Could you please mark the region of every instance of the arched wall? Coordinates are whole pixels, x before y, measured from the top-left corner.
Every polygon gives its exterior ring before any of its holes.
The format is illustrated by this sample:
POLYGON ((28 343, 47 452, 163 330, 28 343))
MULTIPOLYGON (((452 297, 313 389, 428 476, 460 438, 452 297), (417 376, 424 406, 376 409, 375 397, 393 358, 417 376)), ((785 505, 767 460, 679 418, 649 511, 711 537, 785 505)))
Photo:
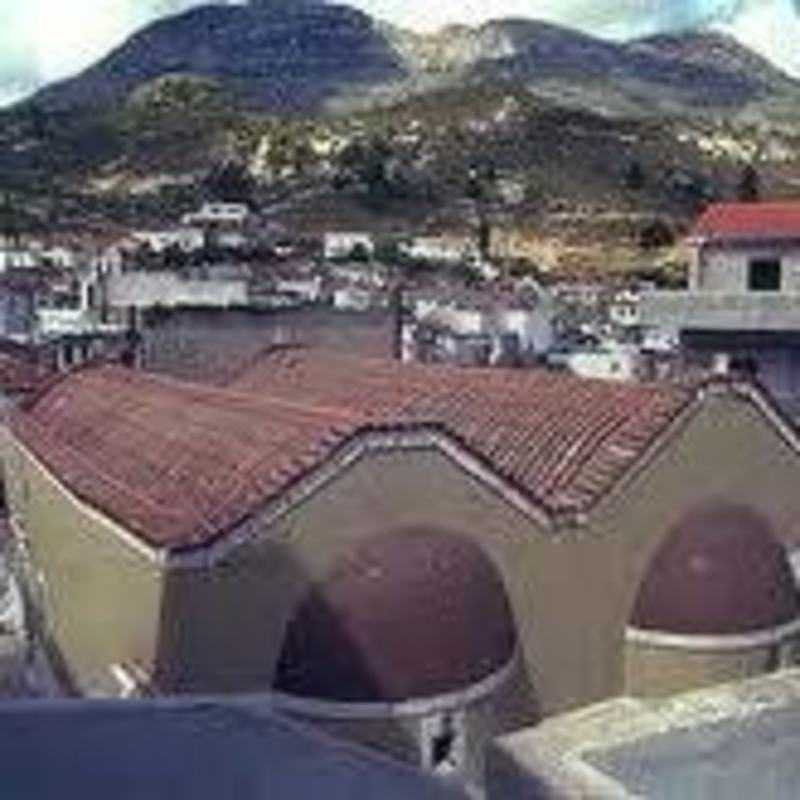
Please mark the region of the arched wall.
MULTIPOLYGON (((530 640, 531 616, 522 613, 524 581, 515 566, 530 530, 530 522, 467 476, 446 457, 436 451, 377 452, 360 460, 295 510, 264 531, 264 535, 237 548, 211 570, 179 570, 169 577, 167 617, 181 616, 185 622, 173 636, 165 636, 162 651, 165 662, 203 664, 203 676, 198 673, 185 686, 205 691, 230 675, 229 663, 214 658, 213 652, 240 653, 240 676, 250 689, 270 688, 288 622, 311 587, 322 580, 352 549, 383 531, 423 528, 463 535, 477 542, 494 565, 502 581, 518 628, 526 627, 530 640), (204 629, 205 610, 214 603, 213 595, 237 596, 225 612, 237 620, 235 629, 252 633, 204 629), (251 641, 247 654, 234 639, 251 641)), ((528 698, 515 705, 529 709, 532 701, 528 698)))
MULTIPOLYGON (((800 479, 800 459, 787 442, 751 403, 735 397, 722 395, 709 397, 685 429, 642 471, 624 484, 624 491, 613 492, 597 507, 591 517, 591 529, 607 542, 616 541, 622 554, 624 567, 620 576, 622 590, 616 597, 615 626, 607 633, 618 642, 615 653, 618 693, 625 689, 625 630, 629 622, 638 592, 655 554, 674 525, 687 510, 712 498, 722 498, 752 507, 767 517, 778 537, 789 547, 800 541, 800 499, 796 488, 800 479)), ((720 675, 733 674, 738 669, 728 660, 728 667, 715 662, 710 669, 720 675)), ((759 670, 752 659, 762 664, 763 659, 752 653, 740 661, 746 670, 759 670)), ((699 664, 707 659, 696 653, 690 660, 699 664)))
POLYGON ((195 664, 195 673, 185 685, 201 689, 269 686, 288 619, 310 583, 323 577, 341 555, 380 529, 425 526, 455 531, 475 538, 494 563, 504 582, 516 622, 529 688, 516 706, 523 710, 519 723, 623 693, 625 686, 624 635, 636 594, 653 554, 677 515, 710 495, 734 498, 760 509, 788 541, 800 541, 800 459, 751 404, 731 397, 710 397, 691 420, 643 468, 590 512, 586 526, 558 533, 546 531, 439 452, 430 450, 371 452, 254 539, 235 549, 211 570, 177 570, 169 576, 164 618, 182 618, 182 634, 171 641, 166 626, 162 652, 164 662, 195 664), (208 625, 208 620, 219 619, 225 607, 235 626, 208 625), (231 660, 221 656, 237 652, 239 672, 231 678, 231 660))

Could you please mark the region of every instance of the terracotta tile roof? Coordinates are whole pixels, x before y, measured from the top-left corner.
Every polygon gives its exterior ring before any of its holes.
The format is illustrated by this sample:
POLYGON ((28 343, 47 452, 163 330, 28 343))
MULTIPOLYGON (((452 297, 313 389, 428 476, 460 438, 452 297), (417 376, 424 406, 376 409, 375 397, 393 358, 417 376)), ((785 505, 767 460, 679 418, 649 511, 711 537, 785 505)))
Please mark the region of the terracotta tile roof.
POLYGON ((438 424, 492 464, 493 468, 551 511, 585 508, 621 474, 651 441, 695 396, 691 390, 583 379, 544 370, 469 369, 354 358, 315 351, 287 350, 274 351, 231 386, 239 391, 268 393, 272 396, 305 401, 324 407, 358 409, 375 423, 396 421, 438 424))
POLYGON ((697 221, 691 233, 690 238, 716 239, 721 240, 759 237, 800 238, 800 202, 786 202, 784 203, 720 203, 710 205, 697 221))
POLYGON ((264 501, 277 495, 331 455, 336 446, 360 431, 429 423, 443 429, 527 496, 551 512, 585 510, 627 470, 647 446, 692 400, 693 391, 590 381, 540 371, 484 370, 409 365, 288 349, 271 354, 228 389, 203 387, 110 366, 81 370, 54 384, 11 421, 17 436, 75 492, 153 544, 176 548, 196 546, 218 537, 264 501))
POLYGON ((208 541, 241 519, 247 512, 319 461, 338 440, 352 432, 360 423, 356 416, 340 409, 325 410, 162 379, 120 367, 106 366, 76 371, 54 384, 28 408, 13 415, 11 423, 15 434, 78 496, 96 506, 154 545, 187 546, 208 541))

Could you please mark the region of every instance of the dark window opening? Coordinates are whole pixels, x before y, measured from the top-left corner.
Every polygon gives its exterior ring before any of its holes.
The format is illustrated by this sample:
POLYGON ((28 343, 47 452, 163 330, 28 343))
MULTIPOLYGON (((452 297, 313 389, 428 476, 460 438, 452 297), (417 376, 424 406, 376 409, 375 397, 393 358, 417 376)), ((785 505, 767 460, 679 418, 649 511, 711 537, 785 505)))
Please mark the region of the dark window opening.
POLYGON ((449 759, 450 759, 455 741, 455 734, 452 730, 448 730, 434 737, 431 744, 431 758, 432 766, 436 768, 449 759))
POLYGON ((748 289, 752 291, 779 291, 781 288, 781 263, 779 259, 758 259, 750 262, 748 276, 748 289))
POLYGON ((454 749, 456 741, 456 731, 454 726, 452 716, 446 715, 441 719, 438 732, 430 739, 430 761, 432 769, 436 769, 447 762, 453 761, 454 749))

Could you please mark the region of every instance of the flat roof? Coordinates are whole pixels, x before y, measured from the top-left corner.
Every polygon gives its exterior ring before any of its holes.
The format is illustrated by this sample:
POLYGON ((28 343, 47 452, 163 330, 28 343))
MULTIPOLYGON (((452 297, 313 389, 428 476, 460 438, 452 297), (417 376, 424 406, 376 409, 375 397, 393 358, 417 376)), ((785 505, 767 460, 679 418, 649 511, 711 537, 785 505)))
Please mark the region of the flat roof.
POLYGON ((711 797, 792 800, 800 795, 800 669, 794 669, 659 699, 618 698, 543 721, 541 725, 497 739, 490 753, 489 792, 511 788, 518 793, 536 790, 549 797, 612 797, 618 800, 706 800, 711 797))
POLYGON ((769 711, 742 719, 735 717, 716 724, 675 731, 650 737, 637 743, 586 755, 587 762, 624 786, 629 793, 653 800, 690 800, 694 798, 761 798, 765 800, 795 800, 800 794, 800 703, 787 708, 769 711))
POLYGON ((273 714, 265 700, 213 698, 186 699, 21 701, 0 704, 0 796, 30 800, 114 798, 118 800, 174 800, 179 797, 194 800, 294 800, 320 798, 327 800, 456 800, 464 797, 461 791, 438 782, 409 767, 355 745, 336 741, 320 732, 273 714))

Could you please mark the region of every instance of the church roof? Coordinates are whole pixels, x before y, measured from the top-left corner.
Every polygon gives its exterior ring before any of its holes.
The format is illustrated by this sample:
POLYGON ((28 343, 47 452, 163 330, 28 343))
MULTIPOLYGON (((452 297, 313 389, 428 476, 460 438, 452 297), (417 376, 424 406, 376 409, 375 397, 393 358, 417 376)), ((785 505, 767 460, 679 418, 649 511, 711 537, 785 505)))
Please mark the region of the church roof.
POLYGON ((232 386, 223 389, 194 385, 113 366, 76 370, 34 397, 11 421, 17 437, 79 497, 102 510, 153 545, 180 549, 209 543, 335 455, 340 445, 369 432, 430 429, 448 436, 505 481, 549 513, 585 510, 622 476, 650 444, 691 403, 695 393, 682 389, 585 380, 542 370, 466 369, 409 365, 288 349, 270 356, 232 386))

